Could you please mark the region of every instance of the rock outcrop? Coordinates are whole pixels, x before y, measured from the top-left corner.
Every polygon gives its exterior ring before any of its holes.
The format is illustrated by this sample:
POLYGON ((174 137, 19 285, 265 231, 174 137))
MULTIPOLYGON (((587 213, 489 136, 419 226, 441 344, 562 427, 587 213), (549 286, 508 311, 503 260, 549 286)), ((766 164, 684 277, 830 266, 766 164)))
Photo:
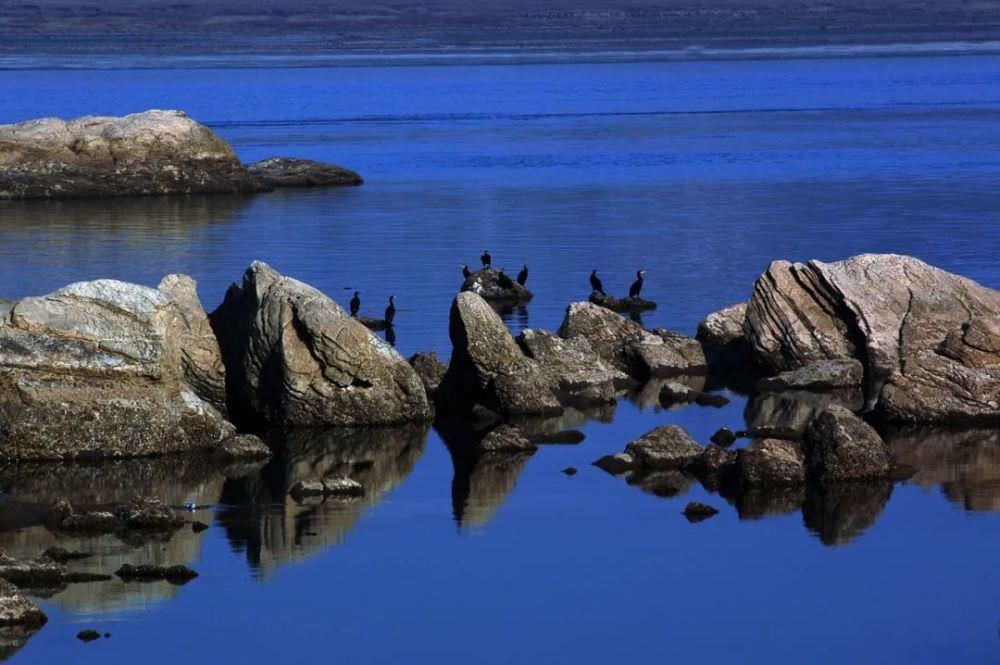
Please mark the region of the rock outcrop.
POLYGON ((839 405, 832 405, 819 414, 806 430, 803 440, 803 452, 808 473, 824 481, 864 480, 883 479, 889 476, 891 460, 886 445, 874 429, 848 409, 839 405))
POLYGON ((477 404, 503 415, 540 415, 557 413, 563 409, 553 390, 550 379, 535 360, 525 356, 501 319, 484 299, 472 292, 462 292, 456 297, 452 305, 449 323, 449 333, 453 346, 451 362, 438 390, 438 403, 446 410, 466 410, 477 404))
POLYGON ((586 338, 563 339, 544 330, 530 329, 522 332, 516 340, 527 356, 535 360, 547 376, 551 378, 554 387, 564 400, 579 403, 610 403, 616 400, 620 389, 628 384, 629 378, 626 374, 604 362, 593 350, 586 338))
POLYGON ((102 117, 88 116, 68 121, 50 118, 0 126, 0 199, 86 197, 155 194, 178 194, 224 192, 255 192, 258 182, 240 162, 229 145, 208 128, 199 124, 180 111, 152 110, 122 117, 102 117))
POLYGON ((238 417, 252 418, 277 426, 313 426, 332 425, 355 426, 388 425, 430 420, 432 413, 423 383, 415 371, 397 351, 347 314, 336 302, 304 283, 281 275, 265 263, 254 261, 245 273, 242 285, 231 285, 221 306, 210 315, 222 349, 229 386, 229 405, 238 417))
POLYGON ((246 167, 262 188, 314 187, 353 186, 364 184, 362 177, 354 171, 332 164, 307 159, 280 157, 273 157, 245 165, 246 167))
POLYGON ((863 255, 835 263, 810 262, 804 265, 775 260, 756 282, 744 329, 760 362, 773 371, 794 370, 818 361, 856 359, 864 365, 866 382, 877 394, 876 410, 888 420, 910 422, 963 422, 1000 420, 1000 355, 994 334, 1000 314, 1000 293, 907 256, 891 255, 863 255))
POLYGON ((462 284, 461 292, 471 292, 490 302, 507 303, 525 303, 533 299, 533 293, 525 287, 516 282, 513 277, 492 268, 486 268, 472 273, 462 284))
POLYGON ((218 377, 199 351, 210 347, 210 340, 193 331, 197 301, 192 289, 180 302, 172 297, 170 288, 164 291, 113 280, 73 283, 46 296, 25 298, 13 304, 0 324, 0 457, 11 460, 146 456, 198 449, 211 450, 235 433, 216 409, 196 394, 199 389, 207 398, 218 398, 218 377))
POLYGON ((595 353, 605 361, 639 381, 644 381, 652 377, 705 372, 707 367, 700 344, 694 339, 664 330, 648 331, 635 322, 627 320, 607 309, 589 302, 578 302, 570 305, 558 334, 565 339, 586 338, 595 353))

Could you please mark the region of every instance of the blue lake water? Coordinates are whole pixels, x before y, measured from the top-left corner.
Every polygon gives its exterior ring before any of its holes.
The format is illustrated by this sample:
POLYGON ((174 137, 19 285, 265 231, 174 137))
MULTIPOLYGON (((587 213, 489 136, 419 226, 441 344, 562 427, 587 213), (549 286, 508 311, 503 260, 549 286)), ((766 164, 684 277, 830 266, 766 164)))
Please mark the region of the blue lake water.
MULTIPOLYGON (((637 268, 648 269, 644 294, 661 304, 642 321, 691 334, 706 313, 748 297, 754 279, 773 258, 834 260, 864 252, 903 252, 1000 289, 1000 56, 485 66, 0 71, 0 124, 49 115, 120 114, 154 108, 182 108, 229 140, 245 162, 280 154, 332 161, 360 171, 368 181, 359 189, 280 191, 251 198, 215 197, 0 203, 0 296, 44 293, 73 281, 107 276, 154 285, 168 272, 191 273, 209 310, 253 259, 261 259, 345 302, 361 289, 364 312, 381 313, 390 294, 398 296, 397 347, 406 355, 422 349, 448 355, 447 314, 465 263, 473 264, 485 247, 513 274, 527 262, 534 301, 507 317, 512 328, 557 328, 567 304, 588 296, 588 272, 597 267, 609 292, 624 292, 637 268)), ((78 585, 41 602, 51 621, 17 653, 16 662, 252 662, 336 660, 357 663, 720 661, 779 662, 996 662, 1000 656, 1000 445, 994 432, 965 436, 925 432, 899 437, 892 445, 921 472, 886 495, 734 507, 696 484, 674 499, 654 496, 589 466, 592 461, 663 422, 681 424, 703 443, 719 426, 742 427, 748 400, 732 393, 726 408, 664 411, 642 400, 621 402, 611 420, 572 423, 588 436, 581 445, 546 446, 522 465, 461 471, 435 430, 353 440, 305 435, 261 472, 243 480, 157 465, 65 473, 66 495, 95 499, 143 493, 213 505, 197 515, 212 528, 132 551, 112 539, 79 543, 100 554, 93 570, 134 559, 189 564, 202 575, 187 585, 78 585), (353 506, 299 506, 283 495, 289 479, 306 470, 360 458, 372 461, 370 497, 353 506), (690 499, 714 504, 722 514, 695 526, 679 514, 690 499), (83 646, 74 634, 91 626, 114 636, 83 646)), ((24 557, 49 545, 48 533, 0 511, 0 547, 24 557)), ((12 493, 22 502, 50 500, 45 470, 19 478, 12 493)))

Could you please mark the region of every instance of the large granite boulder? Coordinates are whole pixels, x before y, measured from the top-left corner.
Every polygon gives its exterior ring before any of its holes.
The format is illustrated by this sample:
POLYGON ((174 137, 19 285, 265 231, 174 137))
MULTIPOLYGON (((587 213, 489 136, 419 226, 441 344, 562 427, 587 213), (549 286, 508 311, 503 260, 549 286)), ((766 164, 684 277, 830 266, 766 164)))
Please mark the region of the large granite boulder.
POLYGON ((252 417, 276 426, 311 426, 334 425, 353 426, 386 425, 428 420, 433 416, 423 383, 408 362, 393 348, 347 314, 336 302, 304 283, 282 275, 263 262, 254 261, 245 273, 242 285, 232 284, 222 305, 210 315, 222 349, 229 385, 230 408, 240 417, 252 417))
POLYGON ((803 440, 803 452, 808 473, 824 481, 862 480, 883 479, 889 476, 891 462, 888 450, 882 439, 874 429, 851 411, 840 405, 831 405, 818 415, 807 428, 803 440))
POLYGON ((257 190, 257 181, 240 162, 229 145, 208 128, 196 122, 180 111, 153 110, 121 117, 84 117, 68 121, 52 117, 10 125, 0 125, 0 199, 85 197, 102 196, 223 192, 252 192, 257 190))
POLYGON ((450 312, 449 329, 453 350, 448 370, 439 387, 438 400, 446 410, 463 410, 477 404, 504 415, 525 415, 558 413, 562 408, 552 388, 552 382, 535 360, 526 357, 499 316, 483 298, 472 292, 461 292, 455 299, 450 312))
POLYGON ((570 305, 558 333, 563 338, 572 340, 578 338, 586 339, 595 353, 605 361, 639 381, 645 381, 652 377, 705 372, 707 366, 700 344, 692 338, 663 330, 649 331, 633 321, 628 320, 605 308, 589 302, 578 302, 570 305))
POLYGON ((192 302, 178 303, 165 291, 113 280, 75 283, 42 297, 27 297, 14 304, 0 323, 0 457, 13 460, 144 456, 199 449, 212 450, 234 434, 234 429, 210 403, 206 403, 187 381, 192 367, 184 348, 192 339, 186 315, 192 302))
POLYGON ((993 335, 1000 312, 1000 293, 907 256, 891 255, 863 255, 835 263, 812 261, 805 265, 776 260, 756 282, 744 329, 758 359, 774 372, 797 369, 817 361, 855 358, 864 364, 867 383, 877 391, 877 410, 889 420, 917 422, 956 422, 1000 419, 1000 355, 993 335))
POLYGON ((544 330, 527 329, 518 336, 517 341, 527 356, 537 361, 543 371, 552 381, 556 391, 568 401, 583 403, 610 403, 616 401, 619 389, 627 385, 629 378, 626 374, 604 362, 593 350, 586 338, 563 339, 544 330))
POLYGON ((312 187, 354 186, 363 184, 363 179, 359 174, 351 170, 332 164, 307 159, 279 157, 273 157, 245 165, 248 170, 263 188, 312 187))

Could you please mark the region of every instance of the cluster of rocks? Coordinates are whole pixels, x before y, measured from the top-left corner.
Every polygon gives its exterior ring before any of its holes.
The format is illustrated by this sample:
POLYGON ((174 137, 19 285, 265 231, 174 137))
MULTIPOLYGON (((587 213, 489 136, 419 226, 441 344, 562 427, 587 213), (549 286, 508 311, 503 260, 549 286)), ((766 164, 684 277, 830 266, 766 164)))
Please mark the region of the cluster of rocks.
POLYGON ((461 292, 471 292, 490 302, 501 304, 511 304, 515 305, 527 303, 533 298, 533 293, 525 287, 500 270, 496 270, 490 267, 486 267, 471 273, 464 281, 460 289, 461 292))
MULTIPOLYGON (((70 535, 94 535, 111 534, 119 536, 125 542, 143 542, 151 539, 166 540, 188 522, 175 510, 154 499, 137 498, 122 504, 94 509, 78 510, 65 500, 57 501, 48 511, 45 518, 45 527, 55 533, 70 535)), ((56 551, 55 556, 63 556, 62 552, 56 551)))
POLYGON ((337 166, 302 159, 270 158, 246 166, 241 163, 230 146, 208 128, 196 122, 181 111, 152 110, 122 117, 84 117, 67 121, 56 118, 38 119, 11 125, 0 125, 0 199, 53 198, 204 193, 249 193, 285 187, 360 185, 363 181, 357 173, 337 166))

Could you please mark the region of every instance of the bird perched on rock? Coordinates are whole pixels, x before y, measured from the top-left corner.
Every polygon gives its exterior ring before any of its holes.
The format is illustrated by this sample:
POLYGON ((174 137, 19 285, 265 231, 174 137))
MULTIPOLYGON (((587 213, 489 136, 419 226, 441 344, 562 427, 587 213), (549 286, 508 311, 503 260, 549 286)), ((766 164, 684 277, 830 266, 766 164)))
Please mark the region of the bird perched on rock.
POLYGON ((497 277, 497 282, 500 287, 506 289, 514 289, 514 282, 505 274, 504 269, 501 268, 497 277))
POLYGON ((522 286, 525 286, 528 276, 528 268, 525 263, 517 276, 517 283, 522 286))
POLYGON ((463 278, 467 280, 470 276, 471 278, 472 273, 467 264, 462 264, 461 266, 462 270, 463 278))
POLYGON ((606 295, 603 289, 603 285, 601 281, 597 275, 596 269, 594 269, 590 276, 590 284, 592 288, 592 291, 599 293, 602 295, 606 295))
POLYGON ((638 270, 636 274, 638 278, 631 284, 629 292, 629 297, 639 297, 643 284, 643 276, 646 271, 644 270, 638 270))
POLYGON ((350 313, 352 317, 355 317, 358 313, 361 304, 360 295, 360 291, 355 291, 354 295, 350 302, 350 313))
POLYGON ((491 267, 491 256, 488 250, 484 250, 484 251, 480 258, 482 263, 483 267, 487 269, 491 267))
POLYGON ((389 299, 389 303, 385 311, 384 319, 387 326, 392 327, 396 311, 395 304, 395 296, 391 295, 389 299))

